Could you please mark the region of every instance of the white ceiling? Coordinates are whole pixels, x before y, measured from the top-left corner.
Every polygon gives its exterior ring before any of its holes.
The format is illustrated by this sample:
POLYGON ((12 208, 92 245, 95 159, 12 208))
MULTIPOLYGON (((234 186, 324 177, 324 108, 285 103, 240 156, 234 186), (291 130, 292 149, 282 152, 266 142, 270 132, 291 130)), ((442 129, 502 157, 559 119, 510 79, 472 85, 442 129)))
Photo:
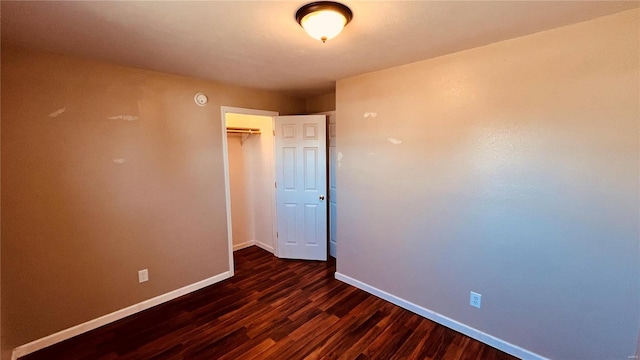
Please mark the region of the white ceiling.
POLYGON ((295 21, 294 14, 305 1, 153 1, 1 2, 1 37, 2 43, 98 59, 125 65, 257 88, 275 90, 302 97, 327 93, 333 90, 337 79, 412 62, 578 22, 636 7, 640 2, 550 1, 358 1, 342 1, 353 10, 354 18, 341 35, 325 44, 308 37, 295 21))

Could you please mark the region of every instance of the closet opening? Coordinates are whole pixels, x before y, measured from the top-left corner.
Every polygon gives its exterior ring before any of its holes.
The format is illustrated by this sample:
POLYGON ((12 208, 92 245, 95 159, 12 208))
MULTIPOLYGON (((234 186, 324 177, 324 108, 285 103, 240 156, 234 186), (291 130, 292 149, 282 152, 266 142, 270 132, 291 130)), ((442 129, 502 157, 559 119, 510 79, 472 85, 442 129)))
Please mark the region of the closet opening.
POLYGON ((279 114, 275 112, 236 108, 222 107, 223 145, 225 164, 226 197, 227 205, 227 226, 229 233, 230 264, 233 264, 233 251, 255 245, 275 254, 276 246, 275 186, 274 131, 273 117, 279 114))

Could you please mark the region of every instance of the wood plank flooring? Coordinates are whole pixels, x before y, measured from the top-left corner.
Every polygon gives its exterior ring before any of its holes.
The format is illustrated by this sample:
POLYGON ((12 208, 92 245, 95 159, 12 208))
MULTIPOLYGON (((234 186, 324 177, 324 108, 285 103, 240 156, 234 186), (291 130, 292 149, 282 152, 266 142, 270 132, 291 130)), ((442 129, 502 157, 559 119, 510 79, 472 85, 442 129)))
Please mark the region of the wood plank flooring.
POLYGON ((282 260, 256 246, 235 252, 236 275, 230 279, 26 356, 24 360, 57 359, 272 359, 282 360, 291 359, 403 359, 502 360, 516 358, 334 279, 335 261, 317 262, 282 260))

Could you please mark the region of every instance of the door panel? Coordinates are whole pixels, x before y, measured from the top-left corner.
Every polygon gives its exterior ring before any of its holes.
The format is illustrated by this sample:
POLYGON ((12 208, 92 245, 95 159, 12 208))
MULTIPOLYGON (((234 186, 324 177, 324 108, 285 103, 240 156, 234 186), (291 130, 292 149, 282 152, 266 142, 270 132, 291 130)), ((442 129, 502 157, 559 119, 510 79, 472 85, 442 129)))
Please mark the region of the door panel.
POLYGON ((283 188, 287 190, 291 190, 295 191, 296 185, 296 165, 297 167, 296 158, 296 147, 286 147, 282 149, 282 154, 283 178, 281 182, 283 184, 283 188))
POLYGON ((276 171, 277 190, 278 256, 284 258, 316 260, 326 260, 327 252, 327 207, 326 192, 327 188, 326 163, 326 117, 322 115, 311 115, 307 116, 283 116, 275 117, 276 171))
POLYGON ((304 190, 317 190, 316 185, 315 178, 317 171, 316 167, 317 159, 317 149, 313 148, 303 148, 304 158, 304 190))

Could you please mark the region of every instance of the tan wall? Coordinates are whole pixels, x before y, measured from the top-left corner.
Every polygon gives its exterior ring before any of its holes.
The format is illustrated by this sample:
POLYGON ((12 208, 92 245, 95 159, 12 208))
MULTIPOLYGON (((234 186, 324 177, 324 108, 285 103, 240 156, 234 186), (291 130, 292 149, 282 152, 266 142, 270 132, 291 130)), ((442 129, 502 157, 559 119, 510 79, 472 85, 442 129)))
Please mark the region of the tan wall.
POLYGON ((166 74, 59 56, 4 48, 2 55, 2 257, 2 290, 3 328, 7 346, 14 347, 150 298, 219 274, 229 270, 224 183, 220 105, 278 111, 283 114, 304 112, 305 100, 166 74), (209 95, 210 103, 204 107, 197 106, 192 98, 197 91, 209 95), (149 268, 150 282, 138 284, 137 270, 149 268))
POLYGON ((340 190, 338 272, 531 351, 553 359, 625 359, 635 353, 640 311, 639 191, 640 53, 640 11, 630 11, 425 61, 337 81, 338 150, 342 155, 337 174, 340 190), (482 309, 469 307, 469 291, 482 293, 482 309))
POLYGON ((312 97, 306 99, 306 113, 310 114, 322 112, 333 111, 336 109, 336 94, 334 91, 333 93, 312 97))

